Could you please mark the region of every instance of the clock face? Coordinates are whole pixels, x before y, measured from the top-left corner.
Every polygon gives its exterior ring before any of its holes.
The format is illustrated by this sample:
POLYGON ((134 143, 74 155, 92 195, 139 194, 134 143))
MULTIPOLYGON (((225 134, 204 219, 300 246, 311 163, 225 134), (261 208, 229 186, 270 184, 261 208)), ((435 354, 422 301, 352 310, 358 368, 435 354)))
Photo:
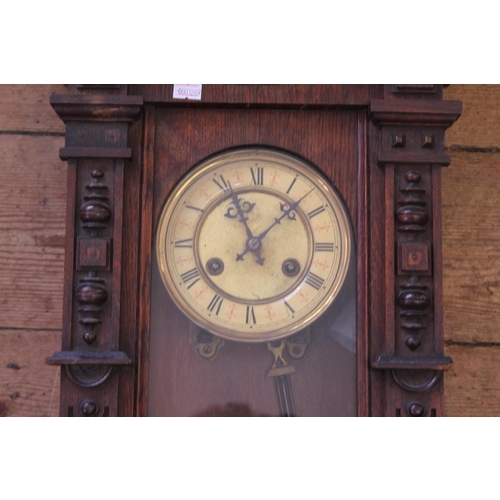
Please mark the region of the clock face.
POLYGON ((318 171, 300 159, 285 153, 263 148, 247 148, 222 153, 204 162, 188 173, 170 195, 160 217, 156 241, 158 262, 163 281, 174 302, 194 323, 218 336, 232 340, 251 342, 271 341, 291 335, 304 328, 317 318, 333 301, 341 289, 348 270, 352 239, 348 215, 338 194, 318 171))

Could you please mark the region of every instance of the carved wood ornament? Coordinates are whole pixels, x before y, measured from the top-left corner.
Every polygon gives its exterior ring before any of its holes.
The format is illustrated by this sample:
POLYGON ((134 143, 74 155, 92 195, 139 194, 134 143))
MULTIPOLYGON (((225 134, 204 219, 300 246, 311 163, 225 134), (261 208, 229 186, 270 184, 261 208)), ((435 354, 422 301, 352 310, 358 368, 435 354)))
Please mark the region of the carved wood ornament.
MULTIPOLYGON (((150 390, 150 373, 153 354, 150 350, 152 249, 157 219, 166 195, 191 166, 211 152, 208 137, 216 150, 244 145, 263 144, 285 149, 301 142, 304 126, 313 129, 311 146, 296 147, 299 155, 322 158, 322 141, 332 141, 332 151, 341 151, 353 164, 344 173, 327 169, 323 172, 342 194, 351 217, 356 245, 356 414, 360 416, 443 416, 443 372, 453 361, 444 355, 443 324, 441 229, 441 168, 451 163, 444 151, 444 133, 462 113, 460 101, 443 101, 441 85, 204 85, 201 102, 172 99, 172 85, 71 85, 67 95, 52 95, 51 105, 66 125, 66 146, 60 150, 61 159, 68 161, 68 192, 63 332, 62 348, 46 361, 61 366, 61 416, 146 416, 155 392, 150 390), (321 130, 328 119, 338 128, 321 130), (179 150, 191 163, 176 160, 179 150)), ((186 349, 197 362, 216 366, 227 345, 176 316, 166 330, 185 329, 186 349)), ((287 340, 288 360, 299 360, 315 347, 309 330, 304 346, 300 337, 287 340)), ((285 365, 285 343, 268 349, 285 365)), ((175 356, 166 357, 166 365, 175 363, 175 356)))

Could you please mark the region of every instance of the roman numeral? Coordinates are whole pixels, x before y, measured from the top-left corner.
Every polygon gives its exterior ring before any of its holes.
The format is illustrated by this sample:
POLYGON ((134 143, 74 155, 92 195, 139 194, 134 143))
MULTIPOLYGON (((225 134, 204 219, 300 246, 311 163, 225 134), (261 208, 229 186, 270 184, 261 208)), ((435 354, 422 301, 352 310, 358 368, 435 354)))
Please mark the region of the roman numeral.
POLYGON ((193 248, 193 238, 189 238, 191 239, 177 240, 174 244, 175 248, 193 248))
POLYGON ((326 243, 316 242, 315 245, 315 251, 318 252, 322 252, 320 251, 327 252, 333 252, 334 250, 334 243, 330 243, 324 242, 326 243))
POLYGON ((229 190, 229 186, 225 179, 220 174, 219 179, 213 179, 213 183, 214 181, 218 187, 224 192, 229 190))
POLYGON ((264 167, 257 167, 254 171, 254 167, 250 167, 252 177, 252 181, 254 185, 263 185, 264 167))
POLYGON ((321 206, 308 213, 308 217, 311 219, 317 215, 325 211, 325 207, 323 206, 321 206))
POLYGON ((288 311, 290 311, 291 314, 294 314, 295 312, 293 308, 284 300, 285 301, 283 301, 288 311))
POLYGON ((321 289, 320 288, 323 284, 325 280, 311 272, 310 271, 306 277, 305 282, 317 290, 321 289))
POLYGON ((223 303, 223 298, 217 294, 215 294, 208 306, 207 308, 210 312, 214 312, 215 309, 215 314, 218 315, 220 311, 222 303, 223 303))
POLYGON ((295 183, 297 179, 297 177, 295 177, 291 183, 289 187, 286 192, 286 194, 289 194, 295 183))
POLYGON ((256 324, 256 319, 254 310, 253 306, 247 306, 246 315, 246 324, 253 323, 251 324, 256 324))
POLYGON ((197 268, 194 268, 182 274, 181 273, 181 278, 184 284, 191 282, 187 287, 188 289, 192 287, 195 283, 199 281, 200 277, 200 276, 199 272, 197 268))

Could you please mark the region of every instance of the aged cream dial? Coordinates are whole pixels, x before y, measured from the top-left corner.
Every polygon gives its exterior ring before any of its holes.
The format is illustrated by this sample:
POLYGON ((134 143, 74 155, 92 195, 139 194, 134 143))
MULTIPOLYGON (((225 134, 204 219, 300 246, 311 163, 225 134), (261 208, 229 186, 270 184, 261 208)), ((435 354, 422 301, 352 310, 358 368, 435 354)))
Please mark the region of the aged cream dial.
POLYGON ((158 263, 164 284, 176 304, 194 323, 223 338, 249 342, 266 342, 291 335, 314 321, 333 301, 343 285, 349 264, 352 240, 347 213, 338 194, 317 170, 302 160, 289 154, 265 148, 245 148, 222 153, 205 161, 187 174, 169 197, 160 217, 156 239, 158 263))

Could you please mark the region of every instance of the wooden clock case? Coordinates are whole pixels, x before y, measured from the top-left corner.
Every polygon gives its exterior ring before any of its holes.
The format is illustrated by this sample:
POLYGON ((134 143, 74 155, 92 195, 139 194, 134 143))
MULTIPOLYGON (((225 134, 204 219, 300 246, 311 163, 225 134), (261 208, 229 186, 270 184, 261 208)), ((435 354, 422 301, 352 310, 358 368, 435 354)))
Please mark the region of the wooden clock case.
MULTIPOLYGON (((196 381, 177 380, 174 369, 156 367, 182 364, 184 377, 189 377, 191 348, 182 347, 189 321, 173 309, 164 334, 169 339, 164 353, 150 347, 153 257, 152 252, 156 224, 165 198, 188 169, 213 153, 241 146, 269 146, 294 153, 315 163, 341 193, 351 218, 356 246, 356 375, 355 414, 361 416, 443 416, 443 373, 453 360, 444 356, 443 323, 441 229, 441 168, 451 163, 444 151, 444 132, 461 114, 461 102, 442 100, 442 85, 204 85, 200 102, 172 99, 173 85, 70 85, 68 94, 51 96, 51 104, 66 126, 66 142, 59 155, 68 162, 68 192, 63 331, 62 348, 46 361, 61 366, 60 416, 146 416, 155 406, 155 391, 150 390, 152 376, 165 383, 167 396, 184 383, 181 397, 188 402, 183 406, 167 399, 161 406, 164 415, 189 415, 190 403, 200 397, 196 381)), ((205 380, 207 391, 215 394, 214 381, 205 380)), ((247 393, 257 390, 248 383, 247 393)), ((319 409, 312 414, 330 414, 319 409)), ((314 393, 315 381, 308 391, 314 393)))

